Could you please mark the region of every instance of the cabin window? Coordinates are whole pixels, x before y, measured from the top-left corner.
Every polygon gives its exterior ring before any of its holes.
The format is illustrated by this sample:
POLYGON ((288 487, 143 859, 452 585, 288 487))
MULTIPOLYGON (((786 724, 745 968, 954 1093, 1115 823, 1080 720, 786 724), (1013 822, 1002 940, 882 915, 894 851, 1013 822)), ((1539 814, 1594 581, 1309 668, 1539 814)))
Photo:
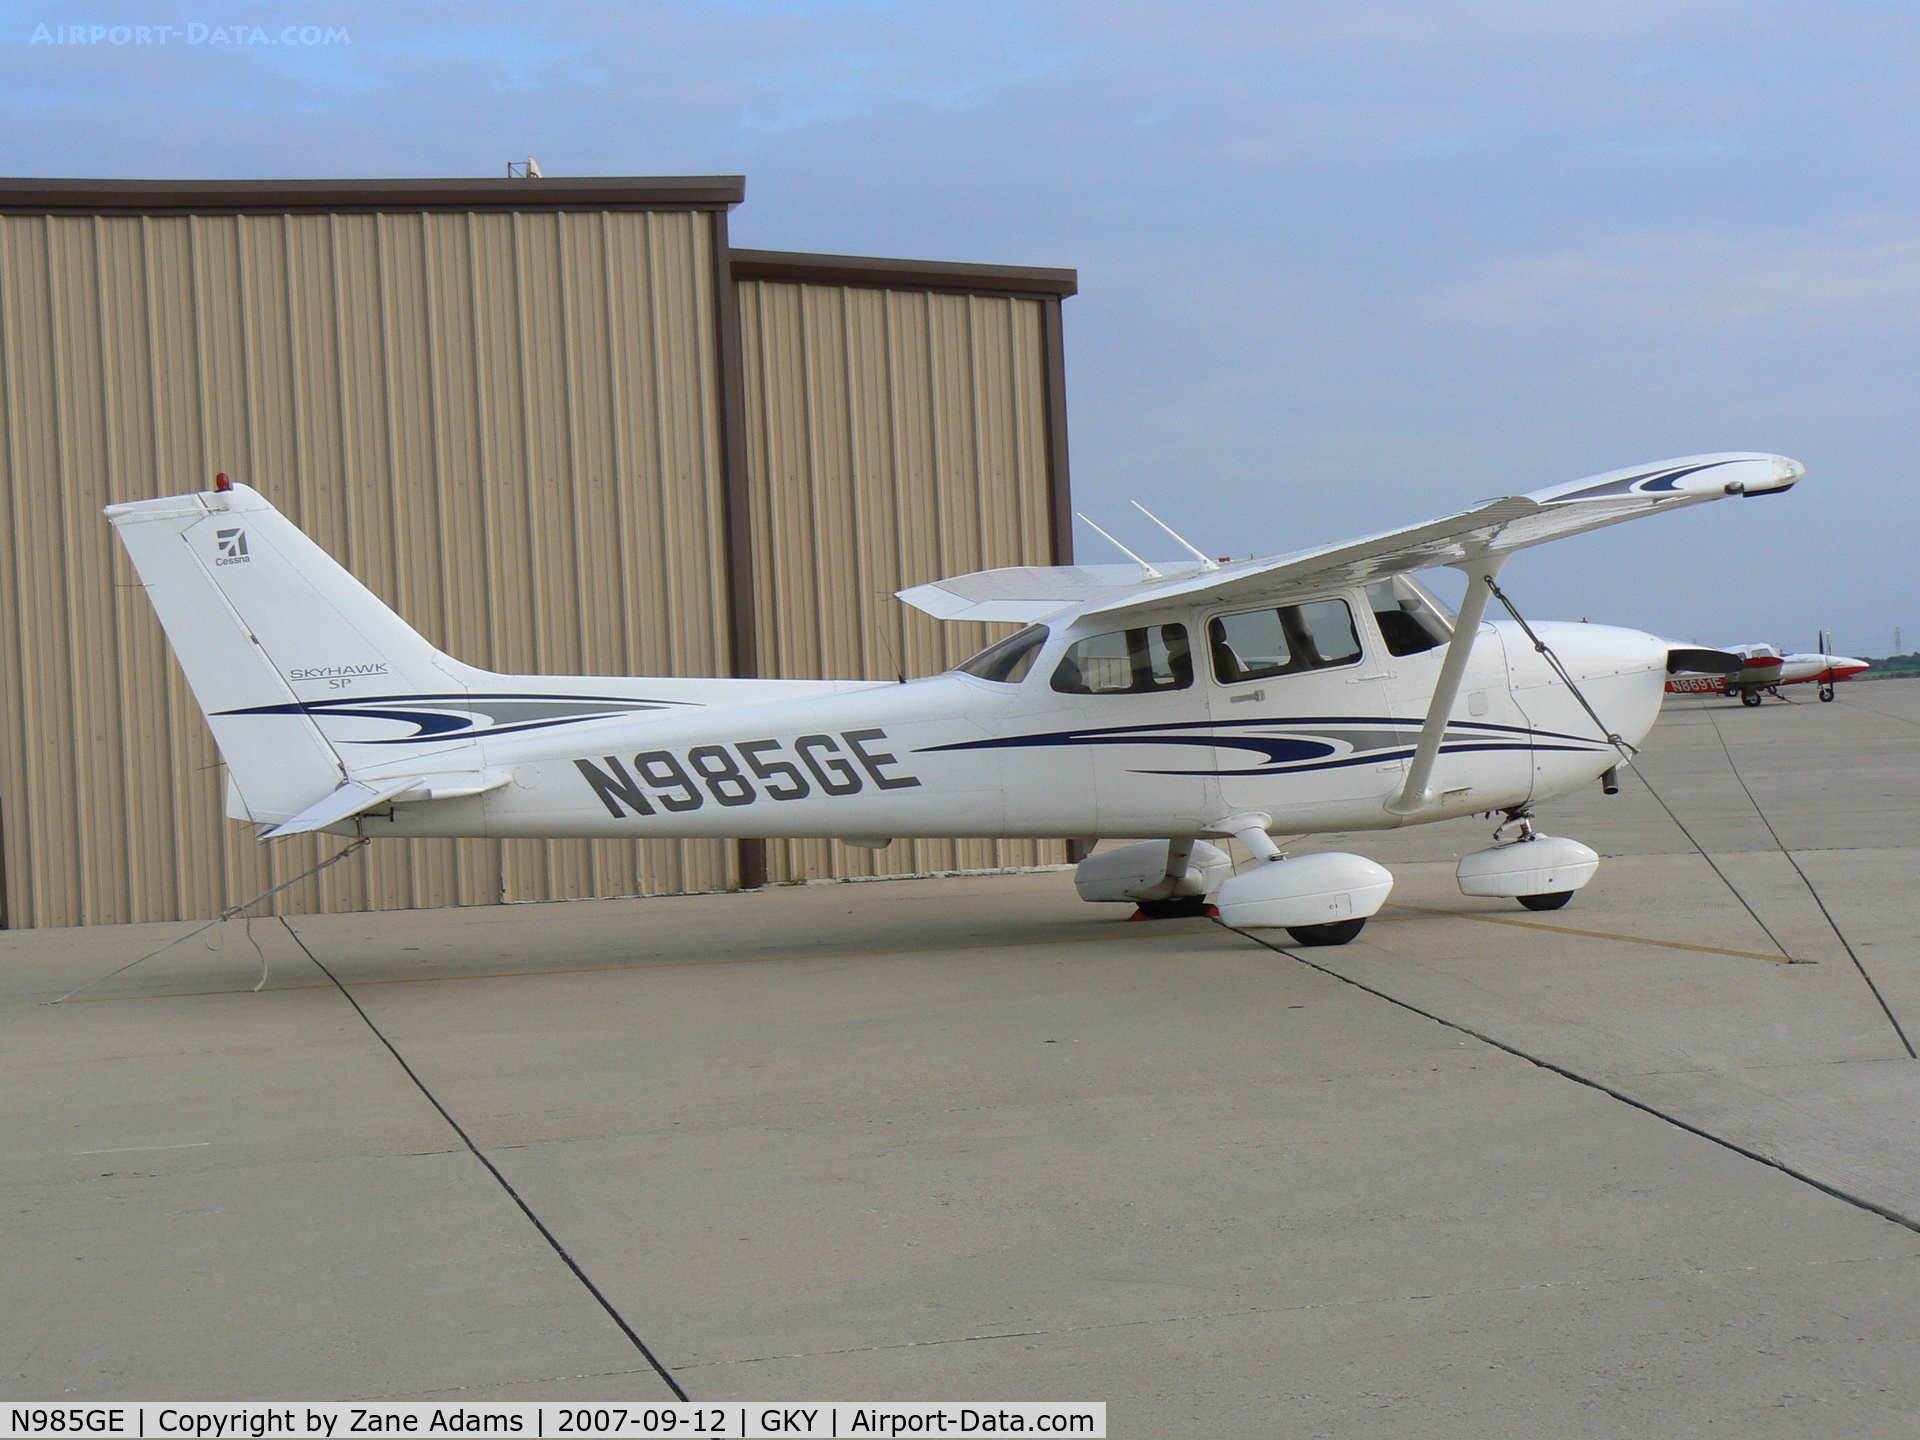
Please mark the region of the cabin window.
POLYGON ((1155 693, 1190 688, 1194 677, 1186 629, 1177 623, 1112 632, 1076 641, 1067 651, 1053 674, 1050 688, 1061 693, 1095 695, 1155 693))
POLYGON ((1047 626, 1035 625, 1026 628, 986 648, 955 668, 959 671, 990 681, 1012 684, 1018 683, 1026 677, 1035 658, 1046 642, 1049 632, 1047 626))
POLYGON ((1360 657, 1361 649, 1349 607, 1344 600, 1333 599, 1214 617, 1209 624, 1209 641, 1216 678, 1224 685, 1352 663, 1360 657))
POLYGON ((1404 575, 1368 585, 1366 593, 1376 621, 1389 653, 1394 656, 1409 656, 1445 645, 1451 638, 1452 628, 1446 616, 1420 586, 1404 575))

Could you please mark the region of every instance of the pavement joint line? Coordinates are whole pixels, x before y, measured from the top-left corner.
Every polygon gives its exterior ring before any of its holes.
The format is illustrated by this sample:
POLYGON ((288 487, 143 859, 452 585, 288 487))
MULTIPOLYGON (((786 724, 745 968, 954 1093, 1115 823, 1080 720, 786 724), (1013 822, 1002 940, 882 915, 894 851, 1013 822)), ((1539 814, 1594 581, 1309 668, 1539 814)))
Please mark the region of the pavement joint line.
POLYGON ((323 973, 420 1092, 517 1207, 680 1402, 689 1401, 687 1392, 502 1172, 470 1136, 346 987, 313 951, 285 918, 280 917, 285 930, 315 967, 323 973))
POLYGON ((1660 1109, 1607 1084, 1412 1003, 1267 940, 1252 931, 1235 929, 1216 919, 1212 922, 1262 947, 1373 996, 1599 1093, 1748 1159, 1777 1170, 1825 1194, 1920 1234, 1920 1220, 1829 1184, 1808 1173, 1660 1109))
POLYGON ((1783 956, 1682 942, 1663 940, 1521 920, 1513 918, 1408 904, 1403 902, 1390 902, 1389 907, 1449 918, 1535 929, 1574 936, 1609 940, 1646 946, 1762 960, 1778 965, 1818 964, 1812 960, 1796 960, 1783 956))
MULTIPOLYGON (((1111 940, 1146 940, 1164 938, 1169 931, 1128 929, 1110 934, 1000 941, 975 945, 949 945, 811 954, 799 953, 706 960, 645 961, 607 965, 449 975, 409 976, 356 980, 352 983, 361 987, 488 980, 504 980, 631 971, 826 960, 868 959, 902 955, 963 952, 1054 945, 1088 944, 1111 940)), ((121 996, 96 996, 62 1002, 69 1004, 122 1003, 179 998, 200 998, 257 993, 269 994, 333 988, 326 983, 269 985, 258 991, 251 987, 121 996)), ((1174 933, 1193 934, 1192 929, 1174 933)))

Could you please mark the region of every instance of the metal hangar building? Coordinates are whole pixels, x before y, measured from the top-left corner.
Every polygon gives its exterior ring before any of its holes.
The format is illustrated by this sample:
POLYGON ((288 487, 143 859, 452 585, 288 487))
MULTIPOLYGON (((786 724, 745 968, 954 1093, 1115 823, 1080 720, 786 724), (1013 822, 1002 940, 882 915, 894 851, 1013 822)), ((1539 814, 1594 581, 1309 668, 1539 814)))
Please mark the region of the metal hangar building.
MULTIPOLYGON (((741 176, 482 180, 206 181, 0 180, 0 600, 11 613, 0 646, 0 924, 17 928, 202 918, 304 871, 340 842, 316 835, 264 846, 224 814, 219 756, 100 509, 109 503, 207 488, 220 471, 261 490, 435 644, 470 663, 510 673, 888 678, 935 672, 986 642, 983 626, 941 625, 891 600, 894 589, 978 568, 1071 560, 1061 320, 1074 271, 732 249, 727 215, 745 194, 741 176)), ((278 908, 299 914, 695 891, 804 878, 1060 862, 1065 843, 902 841, 879 853, 828 842, 443 841, 386 842, 280 894, 278 908)))

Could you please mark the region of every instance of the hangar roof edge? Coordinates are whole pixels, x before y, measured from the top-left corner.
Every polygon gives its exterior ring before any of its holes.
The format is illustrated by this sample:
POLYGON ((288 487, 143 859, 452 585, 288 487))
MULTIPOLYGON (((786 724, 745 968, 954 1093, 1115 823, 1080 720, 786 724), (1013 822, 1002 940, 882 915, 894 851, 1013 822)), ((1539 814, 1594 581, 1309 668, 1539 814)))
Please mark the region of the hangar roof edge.
POLYGON ((744 176, 482 178, 195 180, 0 177, 0 213, 54 214, 265 213, 388 210, 723 209, 743 201, 744 176))
POLYGON ((1077 294, 1077 273, 1075 269, 983 264, 733 248, 730 252, 732 274, 736 280, 759 279, 871 287, 1053 295, 1063 297, 1077 294))

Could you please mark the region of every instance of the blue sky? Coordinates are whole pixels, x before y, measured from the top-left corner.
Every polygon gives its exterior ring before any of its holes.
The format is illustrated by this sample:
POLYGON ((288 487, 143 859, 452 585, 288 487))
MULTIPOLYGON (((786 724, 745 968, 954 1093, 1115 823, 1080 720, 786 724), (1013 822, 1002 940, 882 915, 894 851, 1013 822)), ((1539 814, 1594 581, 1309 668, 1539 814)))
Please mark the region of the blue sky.
POLYGON ((530 153, 552 174, 746 173, 749 199, 733 218, 739 245, 1077 267, 1083 291, 1067 307, 1074 483, 1080 506, 1131 541, 1155 534, 1124 502, 1136 497, 1218 553, 1275 552, 1422 519, 1482 498, 1671 455, 1723 449, 1779 450, 1807 463, 1810 478, 1783 500, 1723 503, 1566 542, 1515 561, 1508 586, 1535 615, 1607 619, 1706 641, 1774 640, 1807 649, 1822 625, 1854 654, 1920 646, 1913 559, 1920 312, 1920 5, 1873 3, 1184 3, 493 3, 66 0, 0 6, 4 167, 12 175, 189 177, 491 175, 530 153), (35 46, 35 29, 76 24, 338 29, 351 43, 35 46))

